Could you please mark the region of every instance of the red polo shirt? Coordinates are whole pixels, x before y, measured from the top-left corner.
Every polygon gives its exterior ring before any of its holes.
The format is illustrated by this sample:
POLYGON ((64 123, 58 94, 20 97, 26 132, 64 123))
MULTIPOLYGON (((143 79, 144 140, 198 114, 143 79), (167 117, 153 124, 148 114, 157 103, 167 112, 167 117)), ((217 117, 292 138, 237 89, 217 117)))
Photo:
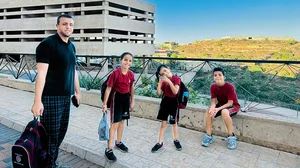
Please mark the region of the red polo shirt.
MULTIPOLYGON (((164 96, 171 97, 176 97, 176 94, 173 94, 173 93, 168 83, 167 82, 163 82, 161 86, 162 91, 164 92, 164 96)), ((174 75, 173 75, 170 80, 171 80, 171 82, 175 85, 173 86, 177 85, 180 86, 180 82, 181 82, 179 77, 174 75)))
POLYGON ((107 86, 112 87, 116 91, 123 94, 128 93, 130 92, 131 88, 132 85, 135 80, 134 77, 134 73, 130 70, 129 69, 126 75, 122 74, 121 68, 117 68, 119 69, 114 70, 111 74, 107 83, 107 86))
POLYGON ((217 104, 219 104, 221 106, 227 103, 229 99, 233 101, 233 106, 240 106, 238 102, 237 95, 233 85, 231 83, 227 82, 224 82, 226 83, 222 86, 221 87, 215 84, 212 84, 210 88, 211 96, 211 98, 216 98, 217 100, 217 104))

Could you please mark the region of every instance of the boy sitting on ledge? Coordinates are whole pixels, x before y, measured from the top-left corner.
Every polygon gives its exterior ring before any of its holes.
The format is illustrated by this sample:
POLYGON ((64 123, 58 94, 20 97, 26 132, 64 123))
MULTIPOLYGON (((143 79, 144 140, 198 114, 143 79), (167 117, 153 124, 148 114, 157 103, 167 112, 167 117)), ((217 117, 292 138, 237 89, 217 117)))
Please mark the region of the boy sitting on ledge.
POLYGON ((214 68, 213 72, 214 78, 215 83, 211 85, 210 89, 211 95, 211 105, 209 109, 207 110, 205 115, 206 119, 206 133, 203 138, 202 142, 202 146, 207 147, 209 147, 212 142, 213 142, 212 131, 212 124, 213 118, 215 118, 219 116, 222 116, 228 131, 227 145, 228 149, 235 149, 237 146, 236 141, 236 137, 232 130, 232 121, 231 117, 235 115, 239 112, 240 108, 237 97, 236 92, 233 85, 229 82, 225 82, 225 77, 224 72, 221 68, 217 67, 219 68, 214 68))

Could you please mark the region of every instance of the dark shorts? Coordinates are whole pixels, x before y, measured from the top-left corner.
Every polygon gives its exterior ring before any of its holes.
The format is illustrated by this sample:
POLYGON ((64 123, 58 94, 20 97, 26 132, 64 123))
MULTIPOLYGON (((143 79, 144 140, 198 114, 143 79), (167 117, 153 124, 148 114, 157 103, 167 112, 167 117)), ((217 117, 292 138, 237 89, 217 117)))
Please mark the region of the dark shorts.
MULTIPOLYGON (((239 112, 240 108, 239 106, 233 106, 225 108, 229 110, 229 113, 230 117, 234 116, 239 112)), ((216 118, 220 116, 221 116, 221 111, 223 110, 219 110, 216 114, 214 118, 216 118)), ((220 104, 219 106, 217 103, 216 108, 220 107, 220 104)))
POLYGON ((121 121, 125 119, 129 119, 130 117, 129 113, 130 101, 130 93, 122 94, 118 92, 114 91, 111 102, 110 106, 111 106, 110 110, 111 114, 111 123, 116 123, 121 121))
POLYGON ((167 121, 169 116, 169 123, 172 124, 178 123, 179 119, 179 111, 177 98, 163 97, 162 102, 161 100, 160 108, 158 114, 157 119, 163 121, 167 121))

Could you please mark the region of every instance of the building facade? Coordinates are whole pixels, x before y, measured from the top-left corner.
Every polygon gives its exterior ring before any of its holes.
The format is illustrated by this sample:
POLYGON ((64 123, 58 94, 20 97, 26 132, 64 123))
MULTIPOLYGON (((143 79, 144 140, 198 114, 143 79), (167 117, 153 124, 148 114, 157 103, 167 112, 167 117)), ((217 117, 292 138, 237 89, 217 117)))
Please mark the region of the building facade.
POLYGON ((56 32, 56 19, 60 14, 65 13, 73 15, 75 20, 74 31, 72 37, 77 50, 77 55, 87 55, 91 56, 106 55, 119 55, 125 51, 131 52, 135 55, 142 55, 149 56, 155 53, 154 39, 155 29, 154 18, 155 8, 153 5, 137 0, 46 0, 32 0, 28 1, 22 0, 0 0, 0 53, 15 54, 35 54, 35 49, 41 40, 50 35, 56 32))

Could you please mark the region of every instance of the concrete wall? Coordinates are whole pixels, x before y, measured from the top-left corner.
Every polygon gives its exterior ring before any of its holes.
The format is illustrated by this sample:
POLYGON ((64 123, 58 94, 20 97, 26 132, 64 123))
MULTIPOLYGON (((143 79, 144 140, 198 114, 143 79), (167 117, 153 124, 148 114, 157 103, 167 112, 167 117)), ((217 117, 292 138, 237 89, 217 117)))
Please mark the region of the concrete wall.
POLYGON ((140 1, 134 0, 107 0, 110 2, 121 4, 123 4, 127 6, 130 6, 140 9, 154 13, 155 11, 155 6, 149 3, 142 1, 138 0, 140 1))
POLYGON ((154 34, 154 31, 155 25, 151 23, 147 23, 139 21, 133 20, 129 20, 126 18, 115 17, 113 16, 107 15, 109 16, 106 16, 105 24, 105 28, 109 28, 113 29, 131 31, 138 32, 149 33, 154 34))
MULTIPOLYGON (((118 17, 107 15, 87 15, 85 16, 74 16, 74 29, 92 29, 103 28, 120 30, 127 31, 140 32, 154 34, 155 32, 155 24, 149 23, 118 17)), ((46 18, 36 18, 14 19, 0 20, 1 31, 14 31, 37 30, 56 30, 56 21, 57 17, 50 17, 46 18)), ((36 35, 29 35, 33 37, 36 37, 36 35)), ((0 36, 3 37, 8 37, 6 36, 0 36)))
MULTIPOLYGON (((150 44, 133 44, 121 43, 105 42, 107 43, 99 42, 88 42, 84 43, 74 42, 74 43, 76 47, 76 51, 77 55, 86 55, 88 49, 89 53, 87 54, 96 56, 99 55, 122 55, 120 54, 126 51, 133 53, 135 55, 144 54, 146 53, 151 54, 153 50, 154 46, 150 44), (118 48, 118 50, 115 49, 118 48)), ((19 43, 11 42, 1 43, 0 41, 0 53, 31 54, 35 54, 35 52, 36 48, 39 43, 40 42, 33 42, 19 43)))
POLYGON ((118 43, 106 42, 108 43, 104 43, 104 55, 110 55, 108 54, 117 55, 121 55, 122 53, 126 51, 130 52, 135 55, 144 54, 142 53, 147 53, 150 55, 151 55, 153 50, 154 50, 154 46, 151 44, 134 44, 122 43, 118 43), (115 49, 117 48, 118 50, 115 49))
MULTIPOLYGON (((290 118, 276 117, 255 113, 240 113, 233 118, 233 126, 234 132, 237 136, 238 140, 260 145, 297 154, 300 154, 300 120, 290 118)), ((189 104, 187 108, 180 111, 180 126, 200 131, 205 131, 205 107, 197 105, 189 104)), ((138 117, 151 119, 155 120, 157 115, 160 99, 139 96, 135 96, 135 106, 134 110, 131 114, 138 117)), ((32 92, 34 89, 34 84, 27 81, 17 80, 13 79, 10 76, 0 75, 0 85, 2 85, 18 89, 32 92)), ((100 91, 86 91, 82 88, 82 103, 94 106, 100 107, 101 104, 100 99, 100 91)), ((227 132, 223 122, 220 117, 214 120, 213 131, 215 135, 227 136, 227 132)), ((199 138, 199 143, 202 141, 199 138)))
MULTIPOLYGON (((3 8, 23 7, 36 6, 41 6, 45 4, 50 5, 61 4, 79 3, 87 2, 87 0, 64 0, 63 3, 62 2, 61 0, 42 0, 44 1, 38 0, 30 0, 26 1, 20 0, 13 0, 5 1, 7 0, 4 0, 0 1, 0 7, 3 8)), ((156 8, 152 5, 146 2, 134 0, 107 0, 110 2, 121 4, 128 6, 131 6, 140 9, 149 11, 154 13, 155 9, 156 8)), ((88 2, 95 2, 100 0, 88 0, 88 2)))

